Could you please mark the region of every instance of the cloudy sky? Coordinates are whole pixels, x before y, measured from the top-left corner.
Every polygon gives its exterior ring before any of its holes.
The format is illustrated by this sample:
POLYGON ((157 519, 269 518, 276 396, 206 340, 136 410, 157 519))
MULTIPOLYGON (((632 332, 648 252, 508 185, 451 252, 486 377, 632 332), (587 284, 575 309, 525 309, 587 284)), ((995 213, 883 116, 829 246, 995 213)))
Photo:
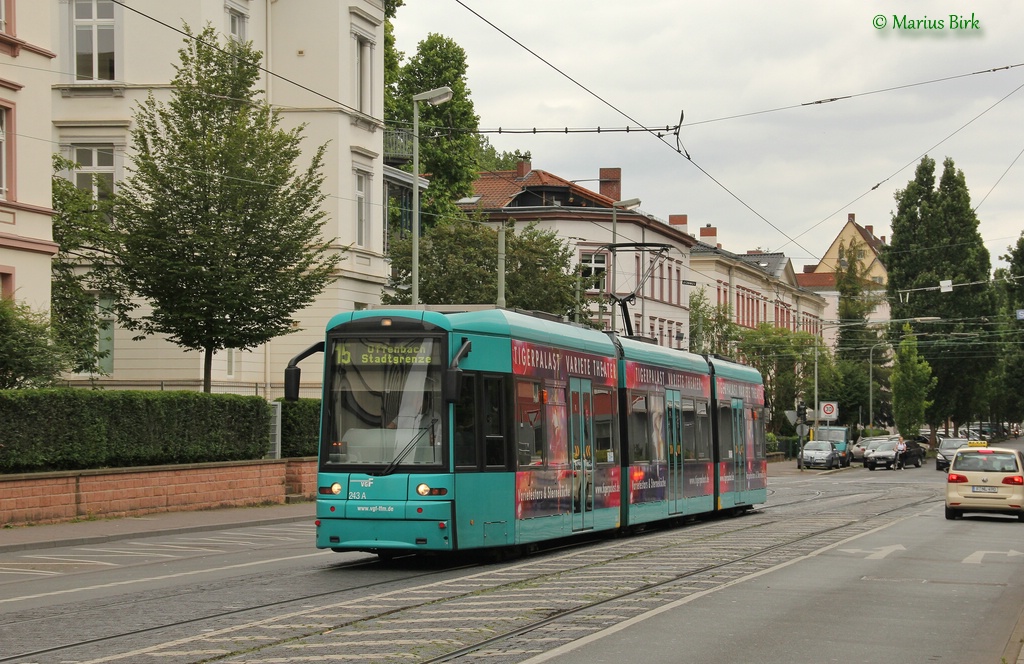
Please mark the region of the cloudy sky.
POLYGON ((679 152, 674 134, 660 138, 649 133, 489 134, 498 150, 530 150, 534 166, 596 190, 599 167, 621 167, 624 198, 641 198, 643 211, 666 221, 670 214, 689 214, 690 230, 712 223, 724 248, 739 253, 756 248, 787 253, 797 270, 818 260, 850 214, 888 237, 896 190, 905 188, 923 154, 941 162, 949 156, 964 173, 994 267, 1024 227, 1024 2, 1009 0, 960 1, 908 0, 865 1, 743 0, 716 2, 577 0, 405 0, 394 21, 398 49, 409 56, 430 32, 455 40, 467 53, 469 86, 482 129, 667 127, 676 125, 685 112, 678 140, 690 159, 679 152))

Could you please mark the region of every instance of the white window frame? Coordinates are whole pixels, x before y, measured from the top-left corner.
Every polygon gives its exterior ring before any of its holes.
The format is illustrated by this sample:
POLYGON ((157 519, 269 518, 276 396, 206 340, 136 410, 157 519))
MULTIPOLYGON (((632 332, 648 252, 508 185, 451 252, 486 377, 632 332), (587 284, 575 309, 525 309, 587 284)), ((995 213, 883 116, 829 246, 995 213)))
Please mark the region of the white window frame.
POLYGON ((374 108, 374 85, 373 87, 375 41, 372 34, 352 25, 353 63, 353 107, 361 113, 372 116, 374 108))
POLYGON ((354 189, 355 211, 354 218, 355 222, 356 246, 367 247, 370 239, 371 211, 370 207, 372 187, 372 172, 357 167, 354 171, 354 189))
POLYGON ((113 299, 108 296, 99 296, 96 301, 98 320, 97 352, 108 351, 106 356, 98 359, 98 367, 101 373, 112 376, 114 369, 114 344, 116 319, 113 310, 113 299))
POLYGON ((113 143, 93 143, 77 142, 71 144, 71 160, 79 163, 73 181, 81 189, 88 189, 92 194, 94 198, 98 200, 101 192, 95 182, 97 175, 109 175, 109 181, 112 191, 116 184, 116 150, 113 143), (80 163, 80 151, 88 151, 91 156, 88 164, 80 163), (83 186, 85 177, 89 177, 89 187, 83 186), (110 164, 106 163, 108 155, 110 164), (100 161, 104 162, 101 166, 100 161))
POLYGON ((608 267, 609 254, 605 251, 581 251, 580 260, 580 278, 584 281, 585 291, 592 294, 606 291, 609 272, 608 267), (589 276, 584 273, 587 269, 591 270, 589 276), (596 282, 600 273, 600 285, 596 282))
POLYGON ((114 16, 115 4, 110 0, 70 0, 71 23, 71 53, 75 80, 82 82, 94 81, 111 81, 116 80, 117 57, 116 45, 115 20, 114 16), (100 35, 105 32, 109 34, 111 54, 114 69, 109 78, 101 77, 99 54, 100 35), (79 66, 78 45, 80 32, 87 31, 90 37, 91 62, 89 71, 87 76, 83 76, 79 66), (90 18, 78 18, 77 11, 80 3, 91 5, 90 18), (109 4, 110 16, 98 17, 100 5, 105 7, 109 4))
POLYGON ((248 41, 248 31, 249 15, 247 6, 235 1, 227 0, 224 4, 226 23, 226 34, 231 38, 243 42, 248 41))
POLYGON ((10 166, 8 158, 9 147, 7 136, 7 129, 9 125, 10 115, 13 111, 6 106, 0 105, 0 200, 8 200, 8 180, 10 166))

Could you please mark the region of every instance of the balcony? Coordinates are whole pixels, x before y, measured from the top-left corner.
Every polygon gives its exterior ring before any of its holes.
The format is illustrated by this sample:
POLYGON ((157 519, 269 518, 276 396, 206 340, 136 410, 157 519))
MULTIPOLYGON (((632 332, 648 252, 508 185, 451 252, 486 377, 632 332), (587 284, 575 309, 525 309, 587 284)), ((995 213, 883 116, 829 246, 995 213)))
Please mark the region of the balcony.
POLYGON ((384 136, 384 160, 386 164, 393 166, 399 166, 411 162, 413 155, 413 135, 411 129, 385 129, 384 136))

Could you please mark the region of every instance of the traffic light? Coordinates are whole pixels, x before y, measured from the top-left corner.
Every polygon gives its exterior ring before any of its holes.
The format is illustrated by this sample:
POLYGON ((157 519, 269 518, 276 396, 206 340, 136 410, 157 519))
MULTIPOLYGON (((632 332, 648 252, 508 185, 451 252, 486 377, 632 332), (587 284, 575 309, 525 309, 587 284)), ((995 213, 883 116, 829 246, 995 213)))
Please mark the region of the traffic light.
POLYGON ((797 408, 797 420, 802 423, 806 421, 807 407, 803 401, 799 401, 797 408))

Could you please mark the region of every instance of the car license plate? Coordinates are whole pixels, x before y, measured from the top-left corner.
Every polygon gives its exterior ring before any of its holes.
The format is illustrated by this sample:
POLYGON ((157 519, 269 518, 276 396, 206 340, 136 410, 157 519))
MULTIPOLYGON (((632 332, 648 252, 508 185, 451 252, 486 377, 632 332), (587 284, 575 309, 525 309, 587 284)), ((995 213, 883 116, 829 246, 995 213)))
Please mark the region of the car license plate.
POLYGON ((972 492, 977 493, 998 493, 998 488, 993 486, 972 486, 972 492))

